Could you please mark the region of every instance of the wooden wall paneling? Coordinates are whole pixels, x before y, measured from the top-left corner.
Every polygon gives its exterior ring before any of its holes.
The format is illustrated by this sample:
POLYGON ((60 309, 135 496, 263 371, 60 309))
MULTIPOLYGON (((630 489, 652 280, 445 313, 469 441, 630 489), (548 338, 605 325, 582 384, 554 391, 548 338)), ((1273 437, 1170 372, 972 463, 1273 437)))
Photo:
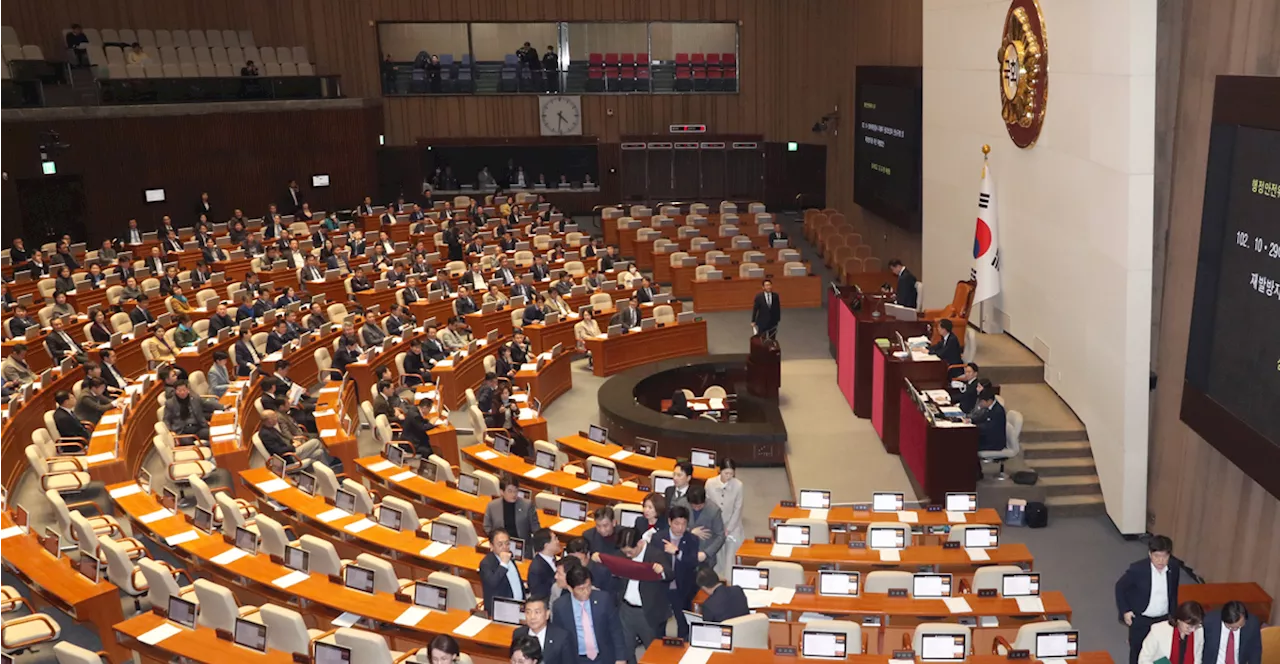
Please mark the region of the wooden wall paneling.
POLYGON ((701 177, 699 197, 704 200, 714 200, 723 198, 726 192, 725 183, 725 173, 727 166, 727 148, 725 149, 701 149, 701 177))
POLYGON ((647 162, 648 166, 648 188, 645 197, 652 200, 670 200, 673 196, 672 174, 673 170, 674 152, 669 143, 664 143, 669 147, 655 147, 652 143, 648 150, 647 162))
POLYGON ((672 198, 678 200, 690 200, 697 199, 700 194, 700 175, 702 166, 698 149, 678 149, 673 152, 673 185, 672 198))
POLYGON ((628 201, 642 200, 647 197, 649 173, 648 168, 649 151, 645 149, 620 150, 621 154, 619 177, 621 184, 618 190, 621 200, 628 201))

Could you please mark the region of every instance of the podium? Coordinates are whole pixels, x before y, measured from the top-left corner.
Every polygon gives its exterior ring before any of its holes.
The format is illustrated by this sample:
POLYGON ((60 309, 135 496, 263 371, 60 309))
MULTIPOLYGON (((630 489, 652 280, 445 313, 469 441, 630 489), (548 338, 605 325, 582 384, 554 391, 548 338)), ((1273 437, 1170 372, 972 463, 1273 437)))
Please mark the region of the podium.
POLYGON ((759 335, 751 337, 747 368, 747 385, 749 393, 757 397, 778 400, 781 378, 781 353, 779 343, 774 339, 768 339, 759 335))

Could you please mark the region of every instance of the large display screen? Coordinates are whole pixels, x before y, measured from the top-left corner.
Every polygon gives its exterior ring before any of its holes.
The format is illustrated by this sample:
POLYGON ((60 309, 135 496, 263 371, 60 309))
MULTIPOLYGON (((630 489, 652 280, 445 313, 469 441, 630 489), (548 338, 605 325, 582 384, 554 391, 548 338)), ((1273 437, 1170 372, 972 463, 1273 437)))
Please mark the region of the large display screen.
POLYGON ((855 203, 896 224, 911 230, 921 230, 921 92, 919 68, 901 67, 858 67, 855 134, 855 203))

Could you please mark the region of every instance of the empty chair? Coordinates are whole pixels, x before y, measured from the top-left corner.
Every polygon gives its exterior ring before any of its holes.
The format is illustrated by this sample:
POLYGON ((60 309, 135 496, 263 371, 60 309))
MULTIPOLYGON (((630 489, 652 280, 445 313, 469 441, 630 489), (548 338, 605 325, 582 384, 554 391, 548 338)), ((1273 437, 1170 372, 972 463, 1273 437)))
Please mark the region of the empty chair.
MULTIPOLYGON (((970 626, 948 623, 922 623, 916 626, 912 639, 912 649, 917 653, 922 652, 922 640, 925 635, 964 635, 970 651, 972 653, 973 645, 970 626)), ((969 653, 965 652, 966 658, 969 653)))
POLYGON ((654 307, 653 313, 653 317, 658 324, 666 324, 675 322, 677 318, 675 314, 674 309, 671 305, 664 304, 654 307))
POLYGON ((265 64, 268 63, 279 63, 277 56, 277 52, 275 48, 267 46, 259 48, 259 52, 261 57, 261 63, 265 64))
POLYGON ((716 398, 723 399, 727 397, 727 392, 722 386, 716 385, 712 385, 705 390, 702 396, 705 398, 716 398))
POLYGON ((178 47, 190 47, 191 44, 187 30, 173 30, 171 33, 173 46, 178 47))
POLYGON ((198 76, 210 78, 218 76, 216 68, 212 63, 207 63, 203 62, 196 65, 198 76))
POLYGON ((235 77, 237 74, 237 70, 233 65, 226 63, 218 63, 213 66, 217 77, 235 77))
POLYGON ((98 653, 73 644, 68 641, 60 641, 54 645, 53 650, 57 664, 103 664, 104 660, 98 653))
POLYGON ((257 48, 251 45, 245 45, 242 41, 241 45, 244 62, 253 61, 260 64, 262 63, 260 54, 257 48))
POLYGON ((256 46, 252 31, 248 30, 242 30, 237 32, 239 43, 242 47, 256 46))
POLYGON ((316 76, 313 65, 307 62, 297 63, 297 72, 299 76, 316 76))
POLYGON ((220 30, 212 29, 205 30, 205 38, 207 45, 211 48, 225 48, 225 44, 220 30))
MULTIPOLYGON (((56 491, 50 490, 45 492, 45 496, 54 510, 55 523, 59 537, 64 543, 78 542, 78 534, 71 517, 71 511, 63 498, 56 491)), ((113 517, 106 515, 89 515, 84 517, 90 524, 96 536, 105 536, 112 537, 129 535, 113 517)), ((89 548, 90 544, 86 544, 85 548, 89 548)))
POLYGON ((474 523, 469 519, 456 514, 447 513, 443 513, 436 517, 436 520, 446 524, 457 527, 457 540, 456 545, 460 547, 474 547, 478 545, 479 539, 475 529, 474 523))
POLYGON ((298 71, 296 65, 292 63, 283 63, 280 65, 281 75, 284 76, 298 76, 298 71))
POLYGON ((179 66, 181 73, 181 77, 188 78, 196 78, 200 76, 199 70, 196 64, 192 63, 183 63, 179 66))
POLYGON ((335 632, 335 641, 338 645, 350 649, 352 656, 352 661, 364 664, 392 664, 401 660, 403 653, 390 650, 387 642, 382 635, 361 629, 341 628, 335 632))
MULTIPOLYGON (((180 78, 183 74, 178 63, 166 63, 162 65, 163 78, 180 78)), ((115 316, 125 315, 127 319, 127 314, 122 313, 113 315, 113 325, 115 325, 115 316)), ((118 327, 116 331, 120 331, 118 327)))
POLYGON ((469 612, 475 610, 480 604, 472 586, 470 582, 458 576, 444 572, 432 572, 427 578, 428 583, 442 586, 447 589, 446 609, 451 610, 459 610, 469 612))
POLYGON ((141 609, 140 598, 148 593, 149 587, 141 569, 132 562, 125 547, 106 536, 98 536, 98 544, 106 562, 107 579, 134 600, 135 608, 141 609))
POLYGON ((407 588, 411 589, 415 585, 413 581, 399 578, 396 576, 394 568, 388 561, 368 553, 360 553, 355 560, 355 565, 374 571, 374 592, 385 593, 395 595, 400 593, 407 588))
POLYGON ((175 579, 175 571, 164 562, 148 558, 143 558, 137 561, 138 568, 141 572, 148 586, 147 599, 151 607, 168 608, 170 596, 176 596, 194 602, 198 602, 193 586, 180 587, 175 579))
MULTIPOLYGON (((1022 624, 1018 630, 1011 648, 1017 650, 1028 650, 1035 654, 1037 634, 1067 631, 1073 630, 1071 622, 1066 620, 1048 620, 1022 624)), ((997 638, 993 646, 993 654, 1007 656, 1010 644, 1003 638, 997 638)))
POLYGON ((1003 592, 1003 577, 1008 574, 1018 574, 1025 571, 1017 565, 989 565, 977 569, 974 573, 971 590, 975 595, 980 590, 993 589, 999 592, 1003 592))
POLYGON ((339 577, 342 573, 343 562, 339 557, 332 543, 326 540, 310 535, 302 535, 298 540, 298 545, 309 554, 309 572, 339 577))
POLYGON ((230 64, 231 61, 227 49, 220 47, 210 47, 209 52, 211 57, 211 61, 215 64, 230 64))
POLYGON ((275 52, 276 54, 276 61, 281 64, 290 63, 294 63, 292 48, 280 46, 276 48, 275 52))
POLYGON ((204 579, 197 579, 193 585, 200 606, 197 617, 198 626, 224 630, 229 633, 234 633, 236 618, 257 611, 256 607, 238 606, 234 594, 227 588, 204 579))
POLYGON ((305 46, 296 46, 292 48, 292 61, 297 64, 310 63, 309 56, 305 46))
POLYGON ((863 647, 861 631, 861 627, 858 623, 848 620, 810 620, 804 624, 805 630, 814 631, 842 633, 846 635, 845 649, 846 653, 855 655, 863 653, 863 647))
POLYGON ((243 50, 237 46, 228 46, 224 51, 227 63, 236 63, 238 66, 245 61, 245 56, 243 50))
POLYGON ((805 584, 805 573, 803 568, 800 564, 786 561, 765 560, 758 563, 755 567, 769 570, 769 588, 793 588, 798 585, 805 584))
POLYGON ((117 30, 112 28, 105 28, 100 30, 101 42, 105 44, 112 43, 117 43, 121 42, 119 35, 117 30))
POLYGON ((137 35, 134 30, 126 28, 118 30, 119 41, 126 44, 131 44, 139 42, 137 35))
POLYGON ((3 26, 0 30, 0 44, 5 46, 14 45, 21 46, 21 43, 16 31, 12 26, 3 26))
POLYGON ((172 46, 161 46, 159 49, 159 59, 162 64, 179 64, 179 56, 176 48, 172 46))
POLYGON ((228 48, 243 46, 237 34, 234 30, 226 29, 221 31, 222 33, 222 41, 224 46, 228 48))
POLYGON ((355 504, 354 508, 356 513, 372 515, 374 506, 373 498, 369 491, 363 485, 349 478, 342 480, 341 487, 355 496, 355 504))
POLYGON ((301 655, 308 655, 311 641, 322 636, 324 631, 316 629, 308 629, 301 614, 291 609, 271 604, 263 604, 256 617, 267 627, 267 645, 269 649, 301 655))
POLYGON ((163 65, 156 63, 150 63, 143 65, 144 75, 147 78, 164 78, 165 76, 163 65))
POLYGON ((907 571, 885 570, 877 570, 866 574, 863 583, 863 593, 887 594, 891 590, 905 590, 909 592, 913 587, 913 574, 907 571))
POLYGON ((170 31, 165 29, 157 29, 154 33, 156 47, 173 47, 173 40, 170 31))
POLYGON ((104 52, 108 64, 117 64, 124 65, 126 62, 122 49, 117 46, 106 46, 104 52))
POLYGON ((5 619, 0 628, 0 640, 3 644, 5 653, 17 655, 40 644, 56 640, 60 637, 60 627, 49 615, 35 612, 26 599, 20 598, 15 602, 25 607, 31 612, 23 616, 5 619))
POLYGON ((732 618, 722 623, 733 627, 733 647, 751 649, 769 649, 769 617, 767 613, 760 612, 732 618))
POLYGON ((24 45, 22 48, 22 58, 29 60, 44 60, 44 57, 39 46, 35 45, 24 45))
POLYGON ((194 48, 207 48, 209 45, 204 31, 200 29, 192 29, 188 31, 190 45, 194 48))
POLYGON ((810 531, 810 544, 814 545, 830 543, 828 524, 825 519, 793 518, 789 518, 784 522, 789 525, 797 525, 808 526, 810 531))

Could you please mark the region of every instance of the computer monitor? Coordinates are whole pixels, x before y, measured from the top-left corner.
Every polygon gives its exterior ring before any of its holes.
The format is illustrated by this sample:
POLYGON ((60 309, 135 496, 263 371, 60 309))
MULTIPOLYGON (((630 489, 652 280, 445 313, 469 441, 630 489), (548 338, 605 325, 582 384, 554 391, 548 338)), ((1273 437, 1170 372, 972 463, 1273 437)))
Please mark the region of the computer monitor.
POLYGON ((458 485, 458 489, 466 493, 473 495, 478 495, 479 491, 479 479, 472 475, 463 473, 459 475, 458 485))
POLYGON ((345 587, 367 593, 373 593, 375 574, 374 570, 356 565, 347 565, 343 570, 343 579, 345 587))
POLYGON ((946 511, 953 512, 971 513, 977 510, 977 493, 964 493, 950 492, 946 494, 945 507, 946 511))
POLYGON ((608 433, 608 429, 595 425, 590 425, 587 434, 588 439, 597 443, 604 443, 607 441, 608 433))
POLYGON ((384 455, 385 459, 394 465, 399 466, 403 466, 404 464, 406 453, 405 449, 400 446, 393 443, 388 443, 384 449, 384 455))
POLYGON ((998 527, 969 527, 964 529, 963 534, 963 546, 966 548, 973 548, 980 549, 998 547, 999 531, 998 527))
POLYGON ((286 546, 284 550, 284 566, 292 570, 309 573, 309 552, 299 547, 291 546, 286 546))
POLYGON ((873 549, 900 549, 905 548, 906 544, 905 531, 899 528, 876 528, 868 530, 867 541, 867 547, 873 549))
POLYGON ((843 632, 813 631, 806 630, 802 633, 801 646, 801 657, 812 659, 844 659, 847 655, 847 634, 843 632))
POLYGON ((1040 596, 1040 573, 1023 573, 1006 574, 1002 578, 1001 596, 1008 597, 1027 597, 1040 596))
POLYGON ((637 523, 643 518, 643 513, 639 511, 633 510, 619 509, 618 511, 619 521, 624 528, 634 528, 637 523))
POLYGON ((498 452, 504 454, 510 454, 511 450, 511 440, 507 436, 498 434, 493 436, 493 449, 498 452))
POLYGON ((917 573, 913 575, 913 585, 912 596, 916 598, 941 598, 952 597, 952 578, 950 574, 917 573))
POLYGON ((903 493, 883 492, 873 492, 872 509, 873 512, 892 512, 903 511, 905 504, 905 498, 903 493))
POLYGON ((417 471, 419 476, 428 481, 435 482, 437 477, 437 466, 425 459, 419 464, 417 471))
POLYGON ((179 597, 175 595, 171 595, 169 599, 167 610, 167 619, 189 629, 195 629, 197 616, 197 605, 193 602, 179 597))
POLYGON ((98 583, 99 577, 99 562, 96 556, 82 552, 77 564, 77 571, 92 583, 98 583))
POLYGON ((590 466, 590 480, 608 486, 615 484, 616 470, 607 466, 597 465, 590 466))
POLYGON ((1036 634, 1034 657, 1040 660, 1074 658, 1078 656, 1078 631, 1073 630, 1066 631, 1044 632, 1036 634))
POLYGON ((523 623, 524 619, 524 602, 506 598, 493 598, 493 620, 498 623, 513 625, 519 625, 523 623))
POLYGON ((659 475, 654 477, 652 489, 654 493, 664 493, 667 487, 674 486, 674 478, 659 475))
POLYGON ((444 543, 450 546, 456 545, 457 541, 458 529, 456 526, 438 521, 431 522, 430 539, 434 542, 444 543))
POLYGON ((306 472, 300 472, 297 476, 297 488, 308 495, 314 496, 316 491, 316 479, 314 475, 306 472))
POLYGON ((561 518, 579 521, 584 521, 587 519, 588 509, 586 502, 562 498, 560 502, 559 515, 561 518))
POLYGON ((255 556, 257 552, 258 541, 257 534, 247 528, 238 525, 235 532, 235 547, 255 556))
POLYGON ((555 455, 551 452, 544 450, 537 450, 535 454, 535 465, 540 468, 551 471, 555 471, 555 455))
POLYGON ((705 468, 716 468, 716 452, 703 449, 694 448, 690 450, 690 461, 693 466, 705 468))
POLYGON ((265 625, 249 621, 242 618, 236 618, 234 632, 234 643, 261 653, 265 653, 267 649, 267 629, 265 625))
POLYGON ((780 524, 776 527, 775 536, 775 540, 778 544, 798 546, 808 546, 810 542, 810 529, 809 525, 780 524))
POLYGON ((921 651, 917 655, 921 661, 962 661, 966 659, 967 653, 967 637, 963 634, 926 634, 921 637, 921 651))
POLYGON ((830 508, 831 502, 831 491, 825 490, 801 489, 799 493, 798 507, 806 509, 826 509, 830 508))
POLYGON ((818 594, 826 596, 857 597, 860 591, 860 573, 856 571, 834 570, 820 570, 818 577, 818 594))
POLYGON ((354 493, 344 488, 339 488, 335 495, 335 506, 336 508, 349 513, 354 513, 356 505, 356 497, 354 493))
POLYGON ((415 584, 413 596, 413 602, 415 605, 439 611, 447 611, 448 589, 445 587, 425 582, 420 581, 415 584))
POLYGON ((702 648, 726 652, 733 652, 733 626, 714 623, 698 623, 690 625, 689 644, 692 647, 702 648))
POLYGON ((769 570, 766 568, 760 568, 749 566, 735 566, 731 569, 730 585, 739 587, 744 589, 765 590, 769 589, 769 570))
POLYGON ((509 539, 509 549, 512 554, 512 559, 518 562, 524 560, 525 548, 525 541, 519 538, 511 537, 509 539))
POLYGON ((350 648, 326 643, 319 641, 314 641, 314 664, 351 664, 352 660, 352 653, 350 648))
POLYGON ((214 523, 212 510, 196 507, 193 517, 193 523, 196 528, 207 534, 212 534, 214 529, 214 523))
POLYGON ((284 459, 277 455, 273 455, 267 459, 267 468, 272 474, 278 477, 284 477, 286 473, 286 463, 284 459))
POLYGON ((403 516, 400 510, 383 504, 379 506, 378 513, 378 524, 386 528, 396 531, 400 531, 402 526, 403 516))
POLYGON ((636 437, 634 441, 635 445, 635 453, 652 458, 656 457, 657 441, 650 439, 640 437, 636 437))

